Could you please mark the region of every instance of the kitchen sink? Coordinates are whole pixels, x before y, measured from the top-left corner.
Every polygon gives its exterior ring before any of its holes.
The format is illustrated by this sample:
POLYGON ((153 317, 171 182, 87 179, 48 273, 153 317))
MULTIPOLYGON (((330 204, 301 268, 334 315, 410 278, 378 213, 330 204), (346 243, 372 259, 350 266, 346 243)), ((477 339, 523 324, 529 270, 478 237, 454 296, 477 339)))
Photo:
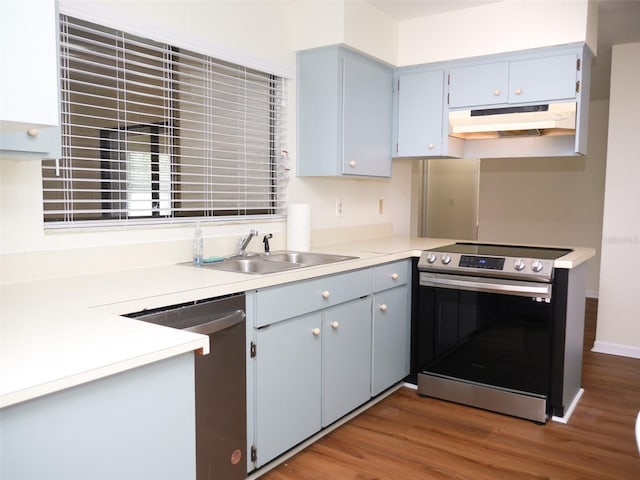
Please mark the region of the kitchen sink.
POLYGON ((325 264, 338 262, 358 258, 358 257, 320 253, 308 252, 282 251, 279 251, 268 254, 261 255, 261 258, 271 261, 295 263, 305 266, 323 265, 325 264))
POLYGON ((281 272, 305 267, 321 265, 353 259, 357 259, 359 257, 341 255, 307 252, 283 251, 278 251, 267 254, 261 254, 242 257, 231 257, 219 262, 205 264, 203 267, 211 269, 250 274, 264 274, 281 272))
POLYGON ((212 263, 203 265, 203 267, 212 269, 235 272, 253 274, 261 274, 274 273, 299 268, 303 266, 295 263, 272 261, 266 260, 259 256, 252 256, 254 257, 232 258, 226 259, 220 262, 212 263))

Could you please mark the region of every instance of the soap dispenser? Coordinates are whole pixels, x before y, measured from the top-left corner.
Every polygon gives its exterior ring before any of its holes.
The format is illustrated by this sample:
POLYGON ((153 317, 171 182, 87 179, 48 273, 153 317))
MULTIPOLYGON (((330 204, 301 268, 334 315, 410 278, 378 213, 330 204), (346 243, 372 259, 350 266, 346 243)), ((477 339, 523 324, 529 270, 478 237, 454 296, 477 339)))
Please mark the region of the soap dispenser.
POLYGON ((201 227, 198 221, 194 234, 193 241, 193 264, 198 266, 203 264, 204 251, 203 253, 203 240, 201 227))

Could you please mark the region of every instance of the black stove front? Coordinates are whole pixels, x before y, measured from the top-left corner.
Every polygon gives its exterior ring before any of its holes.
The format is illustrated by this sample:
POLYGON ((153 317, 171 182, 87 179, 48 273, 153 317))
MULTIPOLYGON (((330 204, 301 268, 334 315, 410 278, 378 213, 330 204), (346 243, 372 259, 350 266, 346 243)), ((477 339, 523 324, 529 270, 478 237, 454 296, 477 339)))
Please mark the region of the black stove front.
POLYGON ((554 367, 560 359, 556 343, 562 339, 562 301, 563 292, 562 277, 555 279, 553 261, 571 250, 482 244, 460 243, 425 252, 418 263, 419 276, 417 318, 414 324, 412 362, 416 372, 419 394, 470 405, 544 423, 554 410, 554 367))

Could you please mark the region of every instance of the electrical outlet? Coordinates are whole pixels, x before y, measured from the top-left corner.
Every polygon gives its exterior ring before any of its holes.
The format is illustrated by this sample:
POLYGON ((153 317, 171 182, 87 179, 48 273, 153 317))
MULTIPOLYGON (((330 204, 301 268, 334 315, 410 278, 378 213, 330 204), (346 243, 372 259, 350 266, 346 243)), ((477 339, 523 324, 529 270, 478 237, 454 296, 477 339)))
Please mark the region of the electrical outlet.
POLYGON ((378 201, 378 213, 379 215, 383 215, 384 213, 384 201, 381 197, 378 201))
POLYGON ((342 197, 336 197, 336 201, 335 208, 336 217, 339 218, 343 217, 344 209, 344 201, 342 197))

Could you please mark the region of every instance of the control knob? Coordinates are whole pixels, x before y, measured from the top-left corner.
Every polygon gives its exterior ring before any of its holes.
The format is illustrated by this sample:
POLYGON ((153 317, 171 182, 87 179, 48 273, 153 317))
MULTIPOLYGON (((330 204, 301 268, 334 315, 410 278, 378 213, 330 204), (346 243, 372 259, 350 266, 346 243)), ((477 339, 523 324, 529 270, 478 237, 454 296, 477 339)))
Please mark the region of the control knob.
POLYGON ((542 271, 544 266, 542 262, 539 260, 534 260, 531 265, 531 269, 535 272, 538 273, 542 271))
POLYGON ((426 259, 428 263, 433 264, 437 259, 437 257, 435 253, 431 252, 427 255, 426 259))
POLYGON ((441 259, 442 264, 447 265, 451 262, 451 256, 448 254, 444 254, 441 259))
POLYGON ((514 263, 514 267, 516 271, 521 271, 525 269, 526 265, 525 261, 522 259, 516 259, 514 263))

